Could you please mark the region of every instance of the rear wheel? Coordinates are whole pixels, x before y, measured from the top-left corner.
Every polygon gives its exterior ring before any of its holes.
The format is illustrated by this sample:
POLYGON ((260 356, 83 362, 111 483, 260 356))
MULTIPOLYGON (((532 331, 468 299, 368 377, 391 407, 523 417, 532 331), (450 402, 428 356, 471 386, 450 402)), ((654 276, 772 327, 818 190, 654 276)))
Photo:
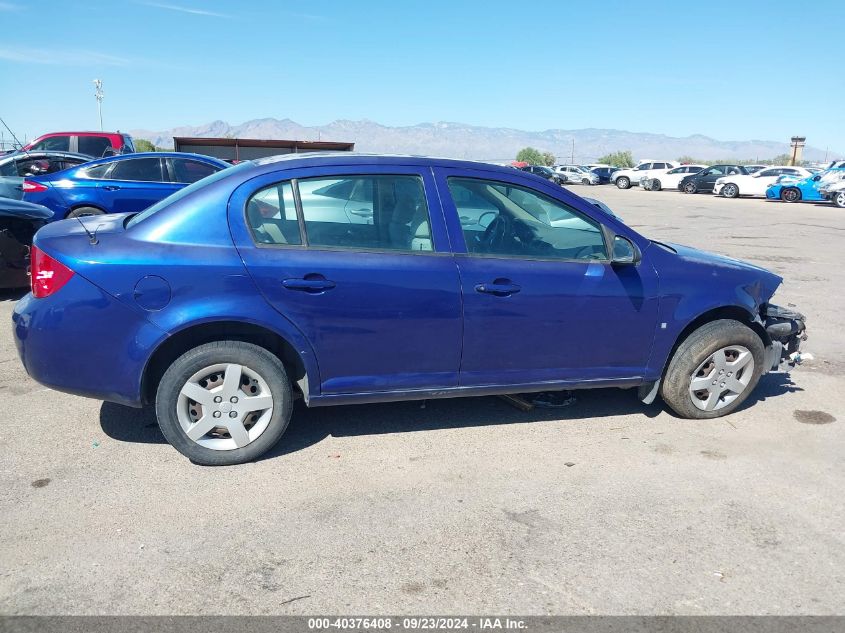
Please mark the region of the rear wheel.
POLYGON ((102 215, 106 212, 100 209, 95 207, 86 206, 74 209, 68 213, 67 218, 74 218, 88 216, 102 215))
POLYGON ((729 198, 737 198, 739 194, 738 186, 733 183, 728 183, 723 187, 722 192, 723 196, 729 198))
POLYGON ((621 177, 617 178, 615 184, 620 189, 626 189, 630 188, 631 184, 630 179, 624 176, 619 176, 621 177))
POLYGON ((683 191, 688 194, 693 194, 697 193, 697 188, 694 182, 687 182, 683 187, 683 191))
POLYGON ((708 323, 693 332, 677 349, 668 367, 662 383, 661 394, 665 402, 679 415, 686 418, 701 419, 715 418, 729 413, 739 407, 755 388, 764 368, 765 350, 762 340, 752 329, 737 321, 724 319, 708 323))
POLYGON ((193 462, 204 465, 232 465, 254 460, 274 446, 287 428, 292 408, 291 389, 284 367, 277 357, 259 346, 238 341, 219 341, 198 346, 179 357, 166 371, 159 384, 156 396, 156 413, 161 431, 170 444, 193 462))
POLYGON ((582 182, 583 185, 590 185, 591 183, 591 181, 587 178, 583 178, 581 182, 582 182))
POLYGON ((780 197, 782 201, 789 202, 797 202, 801 200, 801 194, 800 190, 794 187, 789 187, 781 190, 780 197))
POLYGON ((836 206, 840 208, 845 208, 845 191, 841 191, 836 193, 833 197, 833 201, 836 206))

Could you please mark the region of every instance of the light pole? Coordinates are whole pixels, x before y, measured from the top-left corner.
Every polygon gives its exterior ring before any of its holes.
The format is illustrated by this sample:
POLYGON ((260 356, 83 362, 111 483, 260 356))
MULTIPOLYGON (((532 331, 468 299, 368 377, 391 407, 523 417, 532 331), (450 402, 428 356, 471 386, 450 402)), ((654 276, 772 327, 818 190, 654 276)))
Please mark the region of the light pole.
POLYGON ((100 131, 103 131, 102 114, 101 104, 104 96, 102 88, 102 80, 96 79, 92 81, 95 87, 95 97, 97 101, 98 112, 99 118, 100 127, 100 131))

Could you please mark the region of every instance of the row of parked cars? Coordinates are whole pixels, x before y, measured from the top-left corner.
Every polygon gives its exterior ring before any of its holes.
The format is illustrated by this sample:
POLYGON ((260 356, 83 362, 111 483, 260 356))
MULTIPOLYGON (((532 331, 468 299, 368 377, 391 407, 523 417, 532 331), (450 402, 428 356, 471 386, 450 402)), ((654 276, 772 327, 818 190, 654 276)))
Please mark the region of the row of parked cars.
POLYGON ((741 196, 755 196, 788 202, 832 200, 839 208, 845 208, 845 161, 834 161, 823 169, 792 166, 744 165, 730 164, 703 165, 689 164, 679 165, 668 161, 641 162, 636 168, 615 170, 610 177, 610 181, 622 190, 640 185, 644 190, 657 191, 665 189, 676 189, 688 194, 711 193, 729 198, 737 198, 741 196))
POLYGON ((744 196, 756 196, 789 202, 816 202, 828 200, 845 209, 845 161, 834 161, 823 169, 786 166, 722 164, 711 165, 693 164, 680 164, 670 161, 644 161, 633 168, 625 169, 602 165, 561 165, 554 167, 531 165, 516 166, 521 170, 536 174, 560 185, 576 184, 591 185, 611 183, 624 190, 639 186, 648 191, 677 190, 690 194, 711 193, 729 198, 744 196))
POLYGON ((15 288, 30 285, 27 273, 29 247, 36 231, 44 225, 61 219, 103 215, 108 213, 141 211, 188 185, 228 167, 228 163, 203 155, 171 152, 137 153, 130 135, 118 133, 82 132, 63 132, 44 135, 16 151, 0 154, 0 288, 15 288))

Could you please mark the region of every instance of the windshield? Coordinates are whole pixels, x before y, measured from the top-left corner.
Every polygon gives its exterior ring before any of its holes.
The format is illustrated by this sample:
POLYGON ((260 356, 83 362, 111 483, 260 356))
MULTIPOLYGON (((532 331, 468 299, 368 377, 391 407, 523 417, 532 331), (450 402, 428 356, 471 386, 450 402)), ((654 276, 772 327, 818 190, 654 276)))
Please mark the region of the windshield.
POLYGON ((211 175, 201 179, 187 186, 175 193, 165 198, 143 211, 131 217, 126 224, 127 229, 144 220, 150 217, 159 211, 179 201, 197 191, 218 181, 219 180, 247 167, 253 166, 252 161, 245 161, 236 166, 225 168, 211 175))

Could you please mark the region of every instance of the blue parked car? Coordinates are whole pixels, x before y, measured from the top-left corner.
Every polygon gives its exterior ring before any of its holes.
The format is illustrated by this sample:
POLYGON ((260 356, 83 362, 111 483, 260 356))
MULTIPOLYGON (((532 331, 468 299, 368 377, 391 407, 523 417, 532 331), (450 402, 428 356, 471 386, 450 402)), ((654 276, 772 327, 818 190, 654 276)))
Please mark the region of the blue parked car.
POLYGON ((16 345, 27 372, 38 381, 59 390, 134 406, 154 405, 162 433, 177 450, 200 464, 233 464, 255 459, 276 444, 286 429, 295 397, 312 406, 602 387, 636 387, 646 403, 660 394, 674 411, 686 418, 713 418, 736 410, 764 374, 798 348, 805 329, 803 316, 770 303, 782 278, 762 268, 684 247, 649 240, 598 207, 543 178, 511 168, 454 160, 338 153, 277 157, 239 164, 189 186, 143 212, 50 224, 36 233, 32 261, 33 291, 17 303, 13 316, 16 345))
POLYGON ((229 167, 229 164, 214 158, 197 154, 170 152, 138 153, 110 157, 89 162, 81 166, 27 179, 23 182, 23 200, 45 206, 54 212, 52 220, 108 213, 139 212, 189 184, 229 167))
POLYGON ((786 202, 794 202, 803 201, 812 202, 825 200, 819 189, 824 185, 839 180, 845 176, 845 168, 827 169, 822 174, 816 174, 798 181, 787 178, 783 178, 768 187, 765 194, 768 199, 780 199, 786 202))

